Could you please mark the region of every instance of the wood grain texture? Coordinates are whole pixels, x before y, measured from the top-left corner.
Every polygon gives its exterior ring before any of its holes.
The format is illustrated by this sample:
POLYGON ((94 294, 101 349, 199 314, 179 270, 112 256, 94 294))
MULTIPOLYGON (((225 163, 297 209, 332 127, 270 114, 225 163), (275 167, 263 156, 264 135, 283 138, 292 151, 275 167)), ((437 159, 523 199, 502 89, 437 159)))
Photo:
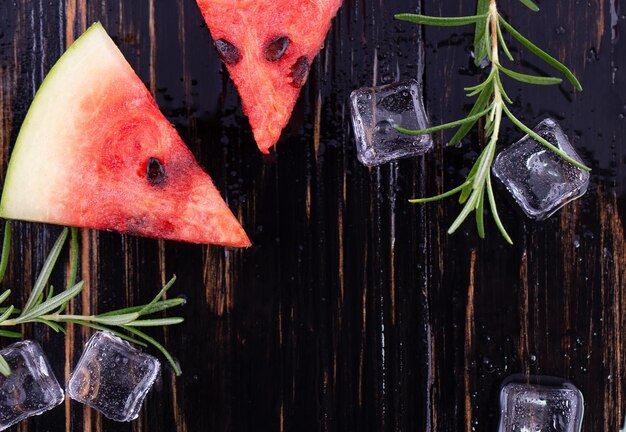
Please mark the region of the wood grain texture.
MULTIPOLYGON (((255 246, 245 251, 185 244, 82 230, 81 276, 89 287, 71 306, 75 312, 100 311, 148 301, 173 273, 179 278, 170 295, 186 295, 183 325, 150 332, 174 353, 184 372, 179 379, 166 367, 145 402, 139 419, 129 424, 114 423, 72 401, 12 429, 22 431, 365 431, 496 431, 499 387, 504 377, 517 372, 568 377, 586 397, 585 432, 618 430, 626 413, 626 312, 626 245, 623 222, 626 211, 626 107, 624 11, 618 0, 591 0, 587 2, 541 2, 542 13, 533 14, 514 1, 500 1, 504 13, 524 33, 574 69, 586 91, 574 94, 569 86, 539 90, 507 80, 515 111, 530 126, 550 115, 559 121, 594 172, 588 194, 542 224, 529 222, 497 190, 503 219, 516 244, 507 247, 487 217, 487 240, 478 240, 471 223, 450 238, 445 232, 460 208, 452 201, 422 206, 408 205, 406 198, 435 194, 458 184, 482 142, 475 132, 461 148, 445 149, 446 133, 435 135, 436 148, 426 156, 368 169, 357 163, 347 100, 353 88, 423 77, 427 107, 433 124, 461 118, 470 106, 461 89, 485 76, 471 62, 472 28, 425 30, 422 44, 418 26, 392 21, 393 13, 422 10, 431 15, 472 15, 472 2, 345 0, 275 153, 265 157, 258 152, 235 90, 214 49, 194 0, 140 1, 84 0, 1 0, 0 7, 0 168, 4 174, 17 133, 38 85, 67 46, 93 21, 101 21, 244 225, 255 246)), ((22 305, 60 227, 17 222, 6 285, 14 290, 13 301, 22 305)), ((91 331, 71 327, 66 338, 39 326, 23 328, 26 336, 41 342, 59 379, 66 379, 91 331)), ((549 70, 512 42, 521 69, 541 73, 549 70)), ((521 135, 507 123, 502 142, 513 142, 521 135)), ((63 269, 53 275, 55 287, 63 285, 63 269)))

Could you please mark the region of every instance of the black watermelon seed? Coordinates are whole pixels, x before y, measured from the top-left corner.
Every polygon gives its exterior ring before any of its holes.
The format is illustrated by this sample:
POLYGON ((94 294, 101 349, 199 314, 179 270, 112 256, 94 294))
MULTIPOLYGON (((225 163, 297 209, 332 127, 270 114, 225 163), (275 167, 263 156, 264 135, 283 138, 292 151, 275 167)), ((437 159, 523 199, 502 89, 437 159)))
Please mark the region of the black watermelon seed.
POLYGON ((146 167, 146 177, 149 183, 154 186, 163 186, 167 180, 167 176, 165 168, 159 159, 152 157, 148 160, 146 167))
POLYGON ((301 56, 294 64, 291 68, 291 75, 292 79, 291 84, 297 88, 301 88, 305 83, 307 79, 310 67, 309 61, 306 56, 301 56))
POLYGON ((266 45, 264 51, 265 59, 271 62, 274 62, 282 58, 290 44, 290 39, 286 36, 279 36, 270 40, 266 45))
POLYGON ((236 64, 240 61, 241 57, 238 49, 231 43, 224 39, 219 39, 215 41, 215 46, 217 50, 218 54, 220 58, 224 63, 228 65, 232 65, 236 64))

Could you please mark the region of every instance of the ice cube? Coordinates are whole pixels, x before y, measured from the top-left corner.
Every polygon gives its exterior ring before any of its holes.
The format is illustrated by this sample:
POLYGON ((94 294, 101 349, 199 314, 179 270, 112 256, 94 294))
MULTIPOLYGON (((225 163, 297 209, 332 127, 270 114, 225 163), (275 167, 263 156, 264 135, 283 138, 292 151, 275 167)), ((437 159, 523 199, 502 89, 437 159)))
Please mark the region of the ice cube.
MULTIPOLYGON (((550 216, 567 203, 584 195, 587 190, 589 182, 589 173, 571 164, 527 135, 520 140, 502 151, 497 157, 493 165, 493 173, 505 186, 529 218, 543 220, 550 216)), ((533 130, 539 135, 577 161, 583 161, 573 148, 560 126, 554 120, 547 118, 533 130)))
POLYGON ((421 88, 417 81, 411 80, 378 87, 356 89, 351 94, 351 104, 352 118, 357 146, 357 157, 361 163, 367 166, 379 165, 396 159, 418 155, 425 153, 432 147, 432 138, 429 134, 416 136, 406 135, 397 131, 394 126, 400 126, 407 129, 417 130, 427 128, 427 117, 423 106, 421 88))
POLYGON ((32 416, 37 415, 49 410, 62 403, 64 396, 63 390, 57 381, 39 344, 33 341, 16 342, 0 352, 11 368, 11 374, 7 377, 0 375, 0 430, 4 430, 12 425, 32 416))
POLYGON ((541 376, 530 376, 516 375, 507 379, 503 384, 500 395, 500 405, 501 411, 499 432, 579 432, 582 424, 584 405, 582 393, 572 384, 560 378, 541 376))
POLYGON ((127 342, 115 336, 109 332, 97 332, 90 339, 76 367, 69 378, 66 389, 68 395, 73 399, 89 406, 99 411, 108 418, 117 421, 130 421, 137 418, 144 398, 152 386, 160 370, 160 364, 157 359, 134 348, 127 342))

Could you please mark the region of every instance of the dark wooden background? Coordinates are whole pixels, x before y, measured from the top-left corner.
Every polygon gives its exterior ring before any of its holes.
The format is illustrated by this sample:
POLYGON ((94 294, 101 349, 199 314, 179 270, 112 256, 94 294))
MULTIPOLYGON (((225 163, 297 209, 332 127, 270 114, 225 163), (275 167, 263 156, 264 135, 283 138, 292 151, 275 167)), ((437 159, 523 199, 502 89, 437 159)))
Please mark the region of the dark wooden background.
MULTIPOLYGON (((581 389, 587 402, 583 431, 618 431, 626 414, 626 243, 623 224, 626 213, 626 54, 624 3, 617 0, 541 1, 542 13, 532 14, 515 0, 500 0, 500 8, 522 31, 574 69, 586 91, 574 94, 569 85, 538 89, 507 81, 515 112, 531 126, 548 116, 557 118, 594 172, 588 194, 543 223, 526 220, 499 192, 501 214, 516 244, 507 247, 489 219, 487 241, 478 240, 471 222, 450 238, 445 232, 460 208, 454 201, 418 206, 408 205, 407 198, 440 192, 459 183, 481 142, 475 133, 463 148, 444 149, 446 134, 436 136, 436 148, 429 155, 368 169, 357 163, 347 100, 352 88, 422 76, 417 55, 423 45, 426 104, 433 124, 462 117, 470 105, 461 88, 478 82, 482 74, 471 63, 472 28, 425 30, 422 46, 417 26, 393 21, 392 13, 422 10, 431 15, 472 14, 474 1, 345 0, 275 154, 264 158, 257 150, 234 88, 212 47, 208 31, 193 0, 0 0, 0 162, 3 173, 24 115, 46 73, 70 43, 91 23, 100 19, 202 165, 207 169, 255 244, 244 251, 153 240, 82 230, 81 274, 89 286, 71 308, 84 314, 147 301, 172 274, 179 276, 171 295, 186 295, 183 325, 152 332, 176 357, 185 373, 177 379, 167 367, 145 402, 139 420, 129 424, 114 423, 72 401, 12 429, 19 431, 451 431, 496 431, 499 413, 498 394, 502 379, 515 372, 565 376, 581 389)), ((60 227, 16 222, 6 286, 14 290, 13 303, 22 304, 60 227)), ((25 335, 41 342, 59 379, 66 379, 91 331, 70 327, 67 338, 38 326, 28 326, 25 335)), ((521 70, 548 72, 547 68, 513 43, 521 70)), ((502 143, 519 139, 520 133, 507 124, 502 143)), ((62 284, 63 270, 53 276, 62 284)))

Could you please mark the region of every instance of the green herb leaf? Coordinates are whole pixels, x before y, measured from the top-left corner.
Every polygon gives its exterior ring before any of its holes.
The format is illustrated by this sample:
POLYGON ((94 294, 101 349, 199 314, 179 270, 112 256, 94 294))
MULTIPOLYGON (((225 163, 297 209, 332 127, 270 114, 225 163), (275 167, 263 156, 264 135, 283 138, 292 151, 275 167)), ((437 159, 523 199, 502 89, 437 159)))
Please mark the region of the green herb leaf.
POLYGON ((475 210, 475 207, 478 196, 476 189, 474 189, 471 194, 468 200, 465 204, 462 210, 448 230, 448 234, 453 234, 460 226, 464 222, 471 212, 475 210))
POLYGON ((500 219, 494 195, 492 186, 490 173, 488 173, 486 179, 487 192, 491 210, 493 218, 502 235, 508 243, 512 245, 513 242, 506 230, 500 219))
POLYGON ((76 280, 78 267, 78 231, 76 227, 71 227, 70 230, 71 234, 70 243, 70 265, 68 273, 66 284, 66 289, 70 288, 76 284, 76 280))
POLYGON ((517 40, 534 54, 545 62, 565 75, 567 78, 577 90, 582 91, 582 86, 578 80, 570 70, 570 69, 538 47, 531 42, 522 35, 511 25, 499 15, 500 24, 517 40))
MULTIPOLYGON (((469 114, 471 116, 485 109, 493 93, 493 87, 489 86, 479 95, 474 105, 469 114)), ((447 146, 452 146, 457 144, 466 136, 475 124, 476 122, 463 124, 449 142, 447 146)))
POLYGON ((143 339, 154 346, 156 348, 163 354, 173 368, 176 375, 179 376, 183 373, 180 368, 168 351, 159 343, 154 339, 146 334, 137 329, 127 326, 122 327, 127 331, 143 339))
POLYGON ((5 290, 0 296, 0 304, 2 304, 9 296, 11 294, 11 290, 5 290))
POLYGON ((123 333, 108 327, 94 323, 86 321, 71 319, 66 319, 65 322, 83 326, 92 328, 98 330, 107 331, 123 339, 141 346, 145 348, 149 345, 137 339, 130 337, 123 333))
POLYGON ((22 337, 22 333, 6 330, 0 329, 0 336, 3 337, 14 338, 18 338, 18 339, 22 337))
POLYGON ((473 189, 473 182, 477 170, 485 153, 481 151, 481 153, 475 162, 467 176, 467 181, 468 185, 464 189, 459 198, 459 203, 462 204, 466 202, 470 195, 473 189))
POLYGON ((60 254, 62 248, 68 233, 68 229, 64 228, 62 232, 59 236, 46 260, 38 277, 34 285, 26 304, 23 309, 23 313, 27 312, 35 306, 43 292, 52 271, 60 254))
MULTIPOLYGON (((70 238, 70 263, 66 285, 66 289, 69 289, 76 284, 76 280, 78 267, 78 231, 76 227, 71 227, 70 230, 71 235, 70 238)), ((71 299, 69 299, 58 307, 57 313, 62 313, 66 308, 71 299)))
POLYGON ((485 110, 481 112, 467 117, 463 119, 448 123, 424 129, 420 130, 412 130, 406 129, 395 125, 396 130, 404 134, 409 135, 419 135, 426 134, 452 128, 468 123, 474 123, 480 118, 488 113, 489 109, 485 110))
POLYGON ((480 66, 483 60, 487 57, 488 53, 487 44, 485 44, 485 36, 488 32, 488 22, 489 0, 477 0, 476 16, 484 16, 484 18, 476 22, 474 41, 474 61, 476 66, 480 66))
POLYGON ((1 315, 0 316, 0 323, 1 323, 7 320, 11 315, 13 312, 14 308, 12 305, 1 315))
POLYGON ((92 317, 91 321, 106 325, 120 326, 128 324, 140 317, 139 313, 129 313, 131 314, 126 314, 110 315, 105 317, 99 316, 92 317))
MULTIPOLYGON (((480 163, 476 172, 473 186, 474 190, 482 189, 485 179, 486 174, 488 173, 493 161, 497 140, 497 136, 493 134, 488 144, 482 151, 485 155, 480 161, 480 163)), ((495 114, 495 129, 499 129, 501 121, 501 112, 499 109, 495 114)), ((504 106, 502 103, 500 106, 504 106)))
POLYGON ((510 98, 505 90, 501 80, 499 72, 497 72, 495 80, 496 84, 502 95, 502 96, 507 103, 512 104, 513 102, 510 98))
POLYGON ((538 12, 540 9, 537 5, 533 0, 520 0, 520 2, 534 12, 538 12))
POLYGON ((182 298, 173 298, 171 299, 162 300, 153 305, 148 308, 144 305, 140 306, 135 306, 117 310, 115 311, 99 314, 98 317, 105 317, 128 313, 136 313, 143 310, 142 315, 149 315, 169 309, 175 307, 183 305, 187 302, 182 298))
POLYGON ((489 6, 490 0, 477 0, 477 4, 476 13, 477 16, 487 16, 489 11, 489 6))
POLYGON ((143 315, 146 314, 146 310, 153 306, 162 298, 175 282, 176 280, 176 276, 174 275, 154 298, 154 299, 138 312, 139 315, 143 315))
POLYGON ((498 71, 494 68, 493 67, 490 73, 487 78, 481 83, 475 86, 469 87, 464 88, 464 90, 471 93, 466 96, 470 97, 473 96, 478 93, 475 92, 478 91, 484 91, 489 88, 497 72, 498 71))
MULTIPOLYGON (((46 259, 25 306, 21 311, 12 306, 0 308, 0 326, 12 326, 35 322, 45 324, 56 332, 66 333, 65 328, 59 323, 70 323, 110 332, 130 342, 146 347, 148 342, 161 351, 171 363, 176 373, 180 374, 181 370, 164 347, 151 337, 132 327, 176 325, 183 321, 183 317, 169 317, 141 320, 137 319, 143 315, 153 314, 185 303, 185 299, 179 298, 161 300, 176 279, 175 275, 149 304, 136 307, 131 307, 95 316, 71 315, 62 313, 69 301, 77 296, 85 286, 83 281, 73 284, 76 279, 78 263, 78 232, 76 228, 71 229, 70 262, 67 278, 67 287, 65 291, 55 295, 54 288, 51 284, 46 293, 46 286, 68 235, 68 230, 66 227, 59 236, 46 259), (120 327, 139 337, 135 338, 113 329, 110 327, 120 327), (10 319, 16 313, 20 314, 16 318, 10 319)), ((7 222, 3 246, 3 255, 0 261, 7 261, 10 235, 10 226, 7 222)), ((20 338, 21 333, 0 329, 0 336, 20 338)), ((6 289, 0 296, 0 305, 8 298, 12 291, 6 289)), ((10 373, 9 369, 0 363, 0 373, 10 373)))
POLYGON ((435 17, 416 14, 403 13, 401 14, 396 14, 394 17, 399 20, 412 22, 418 24, 437 26, 462 26, 476 23, 487 18, 488 14, 481 15, 458 17, 435 17))
POLYGON ((505 105, 504 110, 506 114, 513 123, 520 129, 538 142, 546 147, 551 150, 562 158, 569 162, 577 167, 586 171, 592 171, 587 166, 571 157, 566 153, 553 145, 535 132, 526 126, 511 113, 505 105))
POLYGON ((484 189, 481 189, 479 197, 477 201, 477 206, 475 211, 476 217, 476 221, 478 234, 480 238, 485 239, 484 216, 484 189))
POLYGON ((500 44, 505 54, 510 61, 514 61, 514 59, 508 48, 503 36, 500 25, 498 23, 497 28, 497 33, 500 44))
POLYGON ((163 326, 179 324, 185 320, 181 317, 168 317, 166 318, 157 319, 137 320, 133 321, 125 325, 135 327, 146 327, 163 326))
POLYGON ((84 281, 81 281, 72 288, 61 293, 44 302, 28 311, 24 312, 16 319, 16 323, 23 323, 35 318, 40 317, 52 311, 62 304, 79 294, 84 286, 84 281))
POLYGON ((520 82, 537 85, 557 85, 562 83, 562 79, 553 77, 534 76, 516 72, 508 69, 498 64, 498 68, 504 73, 510 77, 520 82))
POLYGON ((454 195, 460 192, 467 186, 471 184, 468 180, 466 182, 457 187, 439 195, 431 197, 415 199, 410 199, 409 202, 412 203, 426 203, 440 200, 454 195))
POLYGON ((6 361, 2 355, 0 355, 0 373, 6 377, 8 377, 11 373, 11 369, 9 365, 6 361))
POLYGON ((66 334, 66 330, 60 325, 55 322, 46 320, 47 319, 39 318, 32 321, 37 322, 39 322, 48 326, 58 333, 60 332, 64 334, 66 334))
POLYGON ((47 293, 46 300, 49 300, 52 296, 53 298, 54 292, 54 287, 55 286, 51 285, 50 286, 47 293))
POLYGON ((5 224, 4 234, 0 262, 0 281, 1 283, 7 270, 9 251, 10 247, 11 233, 11 223, 8 221, 6 221, 5 224))

